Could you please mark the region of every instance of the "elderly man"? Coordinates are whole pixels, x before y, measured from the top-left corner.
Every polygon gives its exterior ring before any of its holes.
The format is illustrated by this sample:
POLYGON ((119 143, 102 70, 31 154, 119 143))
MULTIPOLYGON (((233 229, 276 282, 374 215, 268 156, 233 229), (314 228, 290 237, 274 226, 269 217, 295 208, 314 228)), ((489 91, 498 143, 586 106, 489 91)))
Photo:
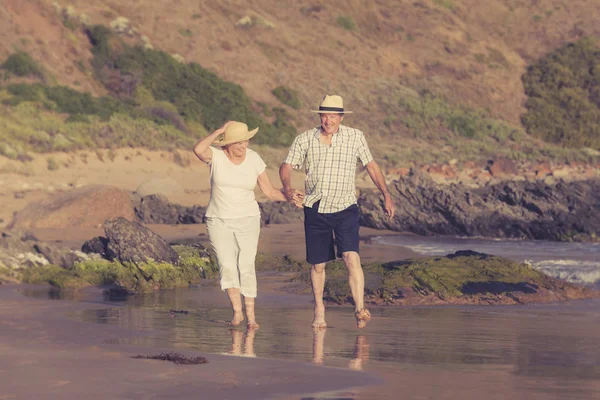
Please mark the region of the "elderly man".
POLYGON ((320 115, 320 126, 309 130, 296 137, 285 160, 281 165, 279 171, 285 194, 289 201, 293 201, 294 191, 291 186, 291 170, 300 168, 304 163, 306 172, 304 205, 304 222, 307 260, 311 265, 311 280, 315 302, 314 320, 312 326, 316 328, 326 328, 323 296, 325 281, 325 264, 336 259, 335 247, 337 247, 337 256, 342 257, 349 273, 349 284, 355 305, 355 314, 358 328, 364 328, 372 316, 364 306, 364 277, 359 254, 359 212, 356 200, 355 177, 357 160, 361 161, 374 183, 384 196, 386 215, 391 219, 394 214, 394 205, 379 166, 373 159, 363 133, 359 130, 341 125, 344 115, 353 112, 344 110, 343 99, 337 95, 326 95, 321 102, 318 110, 310 110, 320 115))

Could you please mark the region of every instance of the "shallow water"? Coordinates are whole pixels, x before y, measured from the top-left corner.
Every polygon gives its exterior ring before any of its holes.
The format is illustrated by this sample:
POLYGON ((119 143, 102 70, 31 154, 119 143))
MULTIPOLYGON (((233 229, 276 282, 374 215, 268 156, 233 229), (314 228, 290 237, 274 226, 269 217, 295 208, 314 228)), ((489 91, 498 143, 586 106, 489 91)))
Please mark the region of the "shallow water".
MULTIPOLYGON (((193 288, 111 301, 108 297, 98 303, 99 309, 79 312, 73 318, 93 323, 118 325, 130 329, 152 331, 148 336, 114 339, 114 343, 199 350, 203 352, 229 354, 236 356, 281 358, 333 367, 359 369, 382 377, 386 382, 380 386, 352 389, 339 393, 325 393, 303 399, 547 399, 600 399, 600 300, 561 303, 554 305, 372 308, 373 319, 365 330, 357 331, 351 309, 347 307, 330 307, 327 315, 328 329, 314 333, 310 326, 312 315, 311 305, 291 307, 277 304, 264 304, 258 299, 257 317, 262 328, 252 333, 240 328, 230 330, 225 323, 231 316, 229 308, 198 299, 200 291, 215 290, 214 296, 225 296, 215 288, 193 288), (169 310, 188 311, 175 314, 169 310)), ((30 291, 25 294, 37 297, 49 296, 48 291, 30 291)), ((66 298, 67 293, 53 292, 52 298, 66 298)))

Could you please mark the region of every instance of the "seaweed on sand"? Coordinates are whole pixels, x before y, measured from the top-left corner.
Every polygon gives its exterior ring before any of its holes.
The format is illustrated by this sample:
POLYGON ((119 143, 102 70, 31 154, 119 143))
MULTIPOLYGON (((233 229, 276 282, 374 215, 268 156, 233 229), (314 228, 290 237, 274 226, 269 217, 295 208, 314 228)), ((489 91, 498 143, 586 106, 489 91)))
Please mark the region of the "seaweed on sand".
POLYGON ((173 352, 168 353, 161 353, 158 355, 138 355, 131 357, 138 359, 150 359, 159 360, 170 361, 176 364, 188 365, 205 364, 209 361, 204 357, 200 356, 196 357, 187 357, 181 354, 173 352))

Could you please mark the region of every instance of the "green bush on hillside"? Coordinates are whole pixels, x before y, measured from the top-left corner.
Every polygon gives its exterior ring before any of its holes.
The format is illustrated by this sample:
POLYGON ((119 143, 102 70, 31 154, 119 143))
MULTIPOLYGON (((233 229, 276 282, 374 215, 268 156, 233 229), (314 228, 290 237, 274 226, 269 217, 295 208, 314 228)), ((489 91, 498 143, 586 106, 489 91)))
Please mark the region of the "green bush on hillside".
POLYGON ((351 31, 355 31, 357 27, 355 22, 353 18, 349 16, 338 16, 336 20, 337 25, 346 30, 351 31))
MULTIPOLYGON (((446 101, 428 92, 419 97, 402 96, 398 99, 398 103, 403 112, 399 119, 415 136, 422 136, 429 132, 448 131, 463 137, 471 139, 481 139, 489 137, 502 141, 519 136, 522 132, 516 127, 510 125, 503 121, 491 118, 485 110, 476 110, 453 106, 446 101)), ((395 121, 395 117, 389 117, 385 124, 390 124, 395 121)))
POLYGON ((27 53, 23 52, 19 52, 10 55, 1 66, 1 68, 12 73, 13 74, 20 77, 33 76, 42 79, 44 78, 44 73, 42 67, 27 53))
POLYGON ((97 98, 86 92, 80 92, 64 86, 47 86, 40 84, 12 84, 5 87, 5 89, 14 96, 3 101, 6 104, 15 106, 23 102, 35 102, 43 104, 47 109, 70 114, 75 121, 86 121, 82 116, 89 115, 95 115, 100 117, 104 120, 108 120, 113 114, 118 113, 128 114, 133 116, 142 117, 142 114, 136 111, 132 105, 115 98, 106 96, 97 98))
POLYGON ((522 79, 526 95, 529 97, 525 105, 527 111, 522 117, 522 121, 528 132, 546 141, 572 147, 588 147, 600 149, 600 48, 592 38, 585 38, 573 43, 569 44, 550 53, 528 68, 522 79))
POLYGON ((287 105, 295 109, 299 109, 302 105, 298 96, 298 92, 285 86, 279 86, 271 91, 282 103, 287 105))
POLYGON ((63 116, 44 110, 44 106, 34 102, 23 102, 16 106, 0 108, 2 115, 2 129, 0 129, 0 153, 8 153, 13 159, 28 151, 44 152, 61 151, 69 151, 90 148, 142 147, 153 149, 190 148, 197 139, 169 124, 160 125, 148 119, 136 118, 126 114, 116 113, 105 121, 96 115, 84 116, 74 114, 65 121, 63 116), (78 120, 83 117, 87 117, 84 121, 78 120))
POLYGON ((105 27, 91 27, 88 33, 92 42, 95 58, 93 63, 97 76, 109 90, 122 96, 127 92, 138 93, 140 87, 147 89, 156 101, 169 102, 175 106, 180 116, 186 120, 200 123, 209 131, 215 130, 228 120, 244 121, 250 127, 260 127, 261 134, 255 138, 258 144, 283 145, 290 144, 294 136, 287 131, 280 131, 273 125, 265 121, 254 109, 259 109, 246 94, 240 86, 220 79, 216 74, 203 68, 197 63, 186 64, 179 62, 163 51, 128 46, 113 35, 105 27), (115 83, 115 77, 121 78, 122 85, 130 85, 134 82, 133 91, 129 86, 124 90, 115 83))

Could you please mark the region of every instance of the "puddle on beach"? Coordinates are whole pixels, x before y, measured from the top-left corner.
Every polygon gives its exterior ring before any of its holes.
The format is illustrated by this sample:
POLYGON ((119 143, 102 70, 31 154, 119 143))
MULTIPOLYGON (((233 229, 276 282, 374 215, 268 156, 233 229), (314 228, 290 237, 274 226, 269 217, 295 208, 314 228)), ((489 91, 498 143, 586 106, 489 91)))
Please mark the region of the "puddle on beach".
MULTIPOLYGON (((73 317, 86 322, 116 325, 129 329, 151 331, 149 335, 114 339, 110 343, 190 350, 249 357, 277 358, 312 363, 330 367, 347 368, 369 372, 383 378, 385 384, 310 397, 302 399, 522 399, 600 399, 600 301, 596 300, 548 305, 373 308, 373 319, 365 330, 357 331, 351 307, 329 307, 327 318, 329 328, 314 333, 310 326, 312 312, 310 304, 288 307, 257 302, 257 318, 262 327, 253 333, 241 328, 231 330, 225 325, 231 316, 230 310, 222 304, 213 305, 196 297, 197 289, 186 289, 115 300, 106 297, 96 301, 98 308, 79 312, 73 317)), ((24 293, 30 296, 73 300, 69 295, 56 292, 49 294, 47 289, 24 293)))

